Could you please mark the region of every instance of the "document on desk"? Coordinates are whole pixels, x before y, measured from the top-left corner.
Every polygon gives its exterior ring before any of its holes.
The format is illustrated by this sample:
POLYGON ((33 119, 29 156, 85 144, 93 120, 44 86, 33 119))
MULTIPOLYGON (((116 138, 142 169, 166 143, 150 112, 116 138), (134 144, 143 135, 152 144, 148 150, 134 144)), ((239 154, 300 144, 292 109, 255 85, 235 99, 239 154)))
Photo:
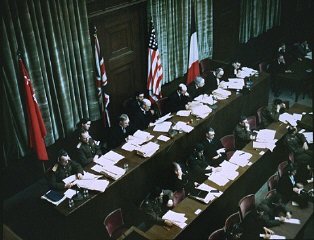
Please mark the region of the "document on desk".
POLYGON ((261 142, 270 142, 270 141, 272 142, 275 138, 276 131, 275 130, 265 129, 261 129, 263 130, 259 130, 256 137, 256 141, 261 142))
POLYGON ((147 157, 151 157, 159 148, 159 144, 151 142, 149 142, 141 146, 137 149, 137 153, 142 156, 147 157))
POLYGON ((164 122, 158 124, 157 123, 153 129, 153 131, 158 132, 168 132, 171 127, 172 123, 168 121, 164 121, 164 122))
POLYGON ((206 94, 202 94, 200 95, 196 97, 195 97, 193 101, 194 101, 205 104, 212 105, 218 103, 216 102, 218 101, 214 100, 214 96, 213 95, 209 95, 209 96, 206 94))
POLYGON ((180 121, 178 121, 173 128, 175 130, 182 131, 187 133, 191 132, 194 128, 194 127, 188 125, 184 122, 180 121))
POLYGON ((213 173, 208 177, 208 181, 209 180, 215 183, 220 186, 224 186, 225 184, 229 182, 229 181, 230 180, 223 175, 219 173, 221 172, 215 172, 217 173, 213 173))
POLYGON ((159 124, 167 120, 168 118, 169 120, 172 116, 171 113, 170 113, 166 114, 166 115, 161 117, 155 121, 156 122, 152 124, 154 125, 159 124))
POLYGON ((238 165, 242 167, 246 166, 248 164, 249 160, 252 156, 252 154, 246 152, 241 150, 236 150, 235 152, 229 160, 229 162, 233 163, 234 164, 238 165))
POLYGON ((76 191, 72 189, 69 189, 65 191, 64 194, 66 197, 70 199, 71 198, 76 194, 76 191))
POLYGON ((166 136, 162 135, 160 135, 157 139, 161 141, 166 142, 169 140, 170 140, 170 138, 166 136))
POLYGON ((88 180, 97 179, 103 176, 99 175, 96 175, 92 173, 86 171, 85 170, 81 180, 88 180))
POLYGON ((222 169, 222 171, 236 171, 239 167, 239 166, 228 161, 224 160, 220 165, 222 169))
POLYGON ((242 69, 237 73, 237 77, 240 78, 245 78, 256 74, 258 71, 251 68, 246 67, 242 67, 242 69))
POLYGON ((195 116, 203 119, 207 117, 212 111, 212 109, 206 105, 202 104, 198 106, 196 106, 191 108, 192 115, 194 115, 195 116))
POLYGON ((97 163, 101 165, 108 164, 106 163, 111 162, 113 164, 117 163, 119 161, 124 158, 124 156, 117 153, 111 150, 107 153, 103 155, 96 160, 94 161, 97 163))
POLYGON ((272 152, 276 146, 275 141, 271 142, 261 142, 253 141, 253 148, 258 149, 268 149, 272 152))
POLYGON ((102 166, 97 164, 91 168, 93 170, 100 173, 104 174, 109 177, 113 179, 114 180, 116 180, 123 176, 125 174, 126 170, 117 166, 113 165, 107 163, 106 165, 102 166))
POLYGON ((57 206, 66 199, 66 196, 62 193, 57 192, 53 190, 49 190, 49 191, 45 193, 45 194, 41 196, 41 199, 47 200, 49 202, 55 205, 56 206, 57 206))
POLYGON ((181 110, 177 112, 176 115, 179 116, 188 116, 192 113, 191 112, 190 110, 181 110))
POLYGON ((244 85, 245 85, 244 80, 245 79, 239 78, 228 78, 228 82, 225 83, 226 88, 229 89, 237 89, 239 90, 243 89, 244 85))
POLYGON ((188 224, 184 223, 186 222, 187 218, 186 218, 184 213, 178 213, 171 210, 168 210, 162 217, 162 219, 171 221, 172 222, 177 226, 181 228, 182 229, 188 224))
MULTIPOLYGON (((300 220, 295 218, 292 218, 288 219, 290 218, 285 218, 284 222, 286 223, 295 224, 301 224, 301 221, 300 220)), ((275 220, 280 220, 280 218, 279 217, 275 217, 275 220)))
POLYGON ((101 192, 104 192, 108 186, 109 185, 109 181, 104 179, 94 179, 92 180, 77 180, 75 181, 78 187, 79 186, 81 188, 90 189, 88 190, 93 190, 101 192))
POLYGON ((227 90, 220 88, 215 89, 213 92, 212 92, 215 97, 216 95, 217 99, 224 100, 222 99, 227 99, 231 94, 231 92, 227 90))
POLYGON ((129 152, 131 152, 137 149, 138 147, 138 145, 135 145, 129 142, 127 142, 121 147, 124 151, 125 150, 129 152))
MULTIPOLYGON (((284 236, 273 234, 271 234, 269 238, 266 239, 286 239, 286 237, 284 236)), ((264 239, 265 239, 266 234, 265 236, 265 234, 260 234, 260 237, 264 239)))
POLYGON ((302 133, 306 139, 306 141, 310 144, 314 143, 313 142, 313 132, 304 132, 302 133))
POLYGON ((65 184, 67 184, 71 183, 77 179, 75 174, 74 174, 72 175, 71 175, 68 177, 62 180, 65 184))
POLYGON ((281 115, 280 113, 279 120, 280 121, 284 123, 288 123, 293 126, 297 126, 297 120, 292 114, 286 113, 282 113, 281 115))
POLYGON ((221 196, 223 192, 218 190, 217 189, 210 186, 204 183, 201 184, 195 188, 198 189, 209 192, 212 196, 217 197, 221 196), (213 192, 214 191, 216 192, 213 192))

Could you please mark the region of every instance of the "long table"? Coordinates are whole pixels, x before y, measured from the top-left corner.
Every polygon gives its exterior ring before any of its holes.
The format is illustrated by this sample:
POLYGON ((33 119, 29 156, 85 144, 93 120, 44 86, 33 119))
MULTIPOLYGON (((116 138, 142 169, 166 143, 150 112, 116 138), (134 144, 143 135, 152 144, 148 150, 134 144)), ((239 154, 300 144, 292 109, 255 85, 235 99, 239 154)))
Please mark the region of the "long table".
MULTIPOLYGON (((267 127, 276 131, 277 146, 272 153, 266 149, 253 149, 253 141, 246 145, 243 150, 252 154, 250 161, 251 165, 238 168, 239 175, 235 180, 229 181, 226 185, 222 187, 207 179, 205 183, 223 192, 223 194, 209 203, 205 204, 190 198, 185 198, 179 205, 174 208, 174 211, 185 214, 188 219, 187 222, 188 225, 183 229, 173 225, 169 230, 165 230, 161 225, 155 225, 146 232, 152 239, 193 239, 193 236, 198 236, 199 239, 207 239, 208 235, 214 230, 222 227, 226 218, 233 213, 238 211, 238 202, 243 196, 254 193, 258 190, 277 169, 278 164, 284 160, 283 155, 285 148, 281 141, 287 132, 287 125, 280 122, 276 122, 267 127), (199 209, 203 211, 198 215, 194 212, 199 209)), ((296 104, 289 109, 290 113, 310 112, 312 108, 300 104, 296 104)))
MULTIPOLYGON (((232 132, 241 115, 253 115, 259 107, 264 106, 268 104, 269 85, 269 75, 266 73, 262 73, 257 77, 252 77, 253 83, 251 90, 246 94, 236 94, 234 91, 229 98, 218 102, 217 107, 209 116, 204 119, 198 119, 193 116, 187 117, 181 117, 175 116, 170 120, 173 122, 181 121, 188 122, 193 119, 191 125, 195 129, 189 133, 179 133, 167 142, 158 141, 160 148, 151 158, 145 158, 140 156, 133 152, 128 152, 119 148, 114 150, 126 157, 116 165, 123 167, 124 163, 128 163, 129 169, 125 175, 116 181, 110 181, 110 184, 104 193, 98 193, 90 192, 89 198, 76 202, 74 207, 69 208, 66 201, 60 204, 60 205, 52 209, 48 203, 41 203, 47 205, 47 211, 50 211, 53 219, 62 227, 58 233, 57 238, 64 239, 81 239, 87 236, 91 239, 102 239, 106 238, 105 230, 103 224, 104 217, 113 210, 120 207, 124 210, 137 209, 140 202, 153 187, 164 183, 166 170, 170 169, 171 163, 187 157, 195 143, 201 141, 205 135, 205 130, 208 126, 212 126, 216 131, 217 137, 221 137, 232 132)), ((153 132, 152 127, 146 130, 155 136, 154 141, 162 133, 153 132)), ((93 172, 90 168, 95 164, 91 163, 85 170, 93 172)), ((138 213, 135 211, 130 215, 136 219, 138 213)))

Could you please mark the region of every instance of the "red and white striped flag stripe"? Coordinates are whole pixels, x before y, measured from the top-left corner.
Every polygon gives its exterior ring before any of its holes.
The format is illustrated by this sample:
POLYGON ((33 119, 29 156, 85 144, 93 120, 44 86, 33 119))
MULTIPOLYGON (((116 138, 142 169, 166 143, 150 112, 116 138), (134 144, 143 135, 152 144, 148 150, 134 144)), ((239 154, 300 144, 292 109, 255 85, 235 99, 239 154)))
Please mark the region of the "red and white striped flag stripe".
POLYGON ((158 46, 156 38, 155 30, 152 20, 150 23, 150 34, 148 48, 148 69, 147 88, 149 93, 150 99, 152 102, 157 101, 162 97, 161 92, 161 82, 163 78, 162 66, 161 64, 160 55, 158 50, 158 46))
POLYGON ((187 80, 187 85, 194 81, 195 78, 200 75, 199 62, 198 50, 198 46, 197 35, 195 25, 195 20, 194 7, 192 2, 192 6, 191 11, 192 11, 191 16, 191 32, 192 32, 190 40, 189 57, 189 66, 187 80))

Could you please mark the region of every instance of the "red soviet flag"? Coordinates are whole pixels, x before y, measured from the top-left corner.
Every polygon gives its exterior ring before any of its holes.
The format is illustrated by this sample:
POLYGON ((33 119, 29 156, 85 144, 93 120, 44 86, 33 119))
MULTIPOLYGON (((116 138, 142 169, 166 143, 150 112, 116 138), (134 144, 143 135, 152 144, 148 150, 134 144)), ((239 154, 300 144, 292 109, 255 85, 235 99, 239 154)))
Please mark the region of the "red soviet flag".
POLYGON ((48 160, 48 157, 44 140, 44 138, 46 135, 46 130, 45 125, 43 121, 41 113, 36 100, 35 95, 33 91, 29 75, 22 59, 19 57, 19 64, 21 75, 23 76, 25 92, 26 102, 27 113, 28 129, 29 147, 35 151, 39 160, 48 160))

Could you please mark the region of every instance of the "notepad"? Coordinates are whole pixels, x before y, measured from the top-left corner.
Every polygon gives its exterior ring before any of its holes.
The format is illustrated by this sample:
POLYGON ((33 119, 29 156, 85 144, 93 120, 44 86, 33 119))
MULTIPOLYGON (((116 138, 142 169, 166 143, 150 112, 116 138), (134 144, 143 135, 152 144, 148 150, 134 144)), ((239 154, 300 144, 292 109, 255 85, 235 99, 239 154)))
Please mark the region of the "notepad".
POLYGON ((60 200, 64 197, 64 194, 59 192, 53 191, 55 190, 52 190, 48 191, 45 195, 48 199, 54 202, 56 202, 60 200))

